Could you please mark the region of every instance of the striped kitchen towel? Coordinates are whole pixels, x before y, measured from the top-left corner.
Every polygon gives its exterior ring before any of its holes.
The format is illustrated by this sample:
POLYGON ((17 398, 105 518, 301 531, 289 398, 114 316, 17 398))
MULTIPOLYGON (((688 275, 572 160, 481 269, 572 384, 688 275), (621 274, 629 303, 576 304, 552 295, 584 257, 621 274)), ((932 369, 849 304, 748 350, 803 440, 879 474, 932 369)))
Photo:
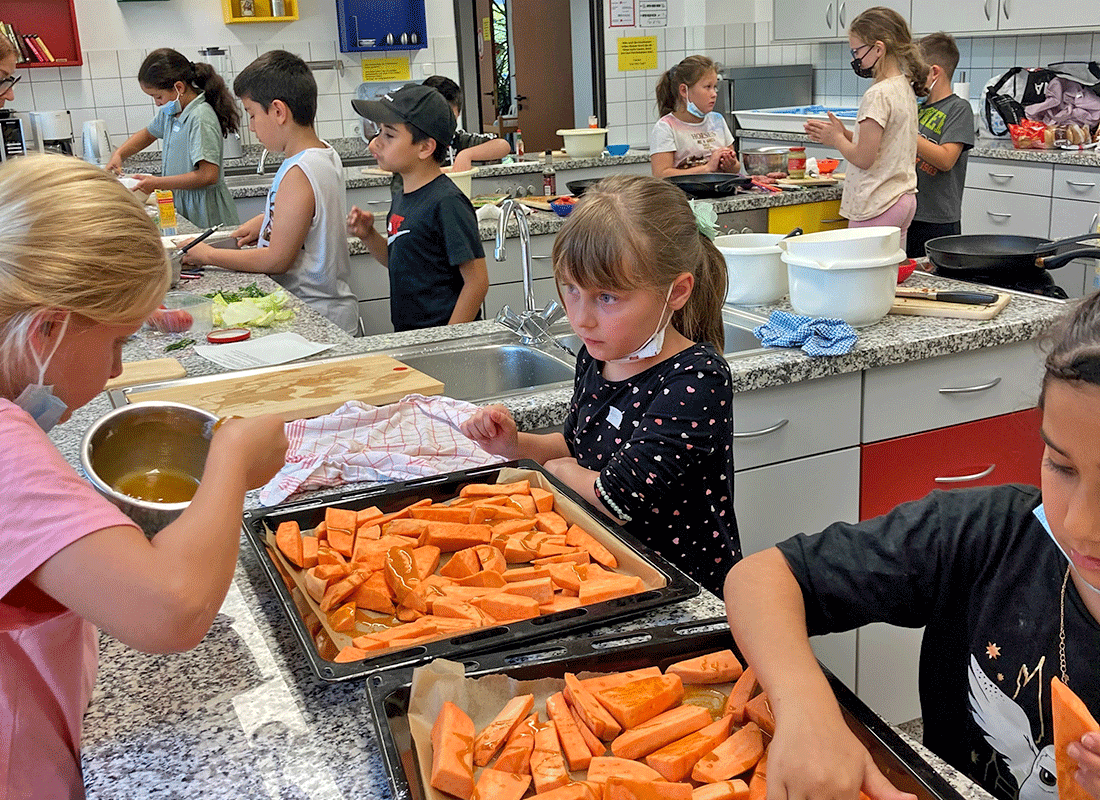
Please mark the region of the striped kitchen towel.
POLYGON ((766 347, 800 347, 808 356, 825 356, 842 355, 850 352, 857 340, 856 331, 847 323, 837 318, 815 318, 778 310, 772 312, 767 323, 754 328, 753 333, 766 347))
POLYGON ((445 397, 431 397, 411 393, 398 402, 383 406, 373 406, 351 400, 327 416, 292 421, 285 426, 289 446, 285 466, 260 490, 259 501, 266 506, 277 504, 297 492, 361 482, 395 482, 479 467, 506 460, 488 453, 461 433, 457 426, 479 408, 474 404, 445 397))

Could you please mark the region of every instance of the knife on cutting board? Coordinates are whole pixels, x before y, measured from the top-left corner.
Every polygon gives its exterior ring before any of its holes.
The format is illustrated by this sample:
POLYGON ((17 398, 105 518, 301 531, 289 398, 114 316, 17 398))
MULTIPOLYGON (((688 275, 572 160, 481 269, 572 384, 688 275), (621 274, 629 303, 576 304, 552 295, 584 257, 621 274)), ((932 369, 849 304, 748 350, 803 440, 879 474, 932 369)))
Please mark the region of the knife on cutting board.
POLYGON ((897 297, 927 300, 941 302, 976 305, 988 305, 997 302, 998 295, 994 293, 967 291, 926 291, 897 289, 895 295, 897 297))

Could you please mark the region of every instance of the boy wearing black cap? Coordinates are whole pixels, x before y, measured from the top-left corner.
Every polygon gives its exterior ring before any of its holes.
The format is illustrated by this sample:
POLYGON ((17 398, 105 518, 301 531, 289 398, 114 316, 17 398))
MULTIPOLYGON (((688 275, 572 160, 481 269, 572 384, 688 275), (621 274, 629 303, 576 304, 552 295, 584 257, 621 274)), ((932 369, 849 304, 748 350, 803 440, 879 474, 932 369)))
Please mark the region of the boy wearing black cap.
POLYGON ((374 215, 354 207, 348 215, 348 231, 362 240, 371 253, 389 271, 391 319, 395 332, 477 320, 488 288, 488 273, 474 209, 470 201, 440 169, 456 129, 456 120, 444 97, 433 87, 409 84, 377 101, 352 100, 356 112, 380 126, 380 132, 369 145, 381 168, 401 175, 404 191, 394 196, 387 218, 387 237, 374 230, 374 215))

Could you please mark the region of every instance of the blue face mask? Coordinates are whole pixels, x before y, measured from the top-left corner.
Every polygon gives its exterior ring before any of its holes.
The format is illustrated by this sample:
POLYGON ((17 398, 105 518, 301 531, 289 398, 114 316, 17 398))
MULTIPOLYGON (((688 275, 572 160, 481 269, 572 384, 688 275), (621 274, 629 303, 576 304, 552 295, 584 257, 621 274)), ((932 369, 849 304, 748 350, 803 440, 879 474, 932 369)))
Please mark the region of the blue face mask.
MULTIPOLYGON (((1033 510, 1033 513, 1042 526, 1061 553, 1065 556, 1068 562, 1072 565, 1072 560, 1061 545, 1054 536, 1052 532, 1046 516, 1043 504, 1041 504, 1033 510)), ((1100 595, 1100 590, 1088 582, 1082 579, 1082 583, 1095 593, 1100 595)), ((1072 567, 1076 573, 1076 567, 1072 567)))
POLYGON ((928 100, 932 90, 938 81, 938 77, 934 79, 931 85, 927 87, 928 94, 917 99, 918 105, 923 106, 928 100))
POLYGON ((161 106, 160 105, 159 112, 173 118, 182 111, 180 99, 182 94, 178 93, 176 99, 169 101, 161 106))
POLYGON ((59 334, 50 352, 44 360, 40 360, 37 352, 32 349, 32 354, 39 371, 37 382, 26 387, 13 402, 28 413, 45 432, 49 432, 60 420, 68 409, 67 404, 53 394, 53 387, 44 385, 43 383, 46 370, 66 331, 69 320, 68 314, 62 322, 59 334))
POLYGON ((700 118, 706 118, 706 112, 703 112, 692 100, 688 100, 686 104, 686 110, 693 115, 700 118))

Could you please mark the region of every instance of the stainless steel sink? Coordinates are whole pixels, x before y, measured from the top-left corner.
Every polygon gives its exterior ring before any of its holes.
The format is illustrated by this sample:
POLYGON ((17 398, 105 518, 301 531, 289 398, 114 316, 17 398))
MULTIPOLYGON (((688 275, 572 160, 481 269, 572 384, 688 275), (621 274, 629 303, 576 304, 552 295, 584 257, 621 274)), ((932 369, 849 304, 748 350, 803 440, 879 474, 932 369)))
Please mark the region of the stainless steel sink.
POLYGON ((388 350, 382 352, 444 383, 446 396, 469 401, 492 400, 529 392, 572 386, 575 363, 565 351, 556 353, 519 343, 511 333, 502 333, 388 350))

